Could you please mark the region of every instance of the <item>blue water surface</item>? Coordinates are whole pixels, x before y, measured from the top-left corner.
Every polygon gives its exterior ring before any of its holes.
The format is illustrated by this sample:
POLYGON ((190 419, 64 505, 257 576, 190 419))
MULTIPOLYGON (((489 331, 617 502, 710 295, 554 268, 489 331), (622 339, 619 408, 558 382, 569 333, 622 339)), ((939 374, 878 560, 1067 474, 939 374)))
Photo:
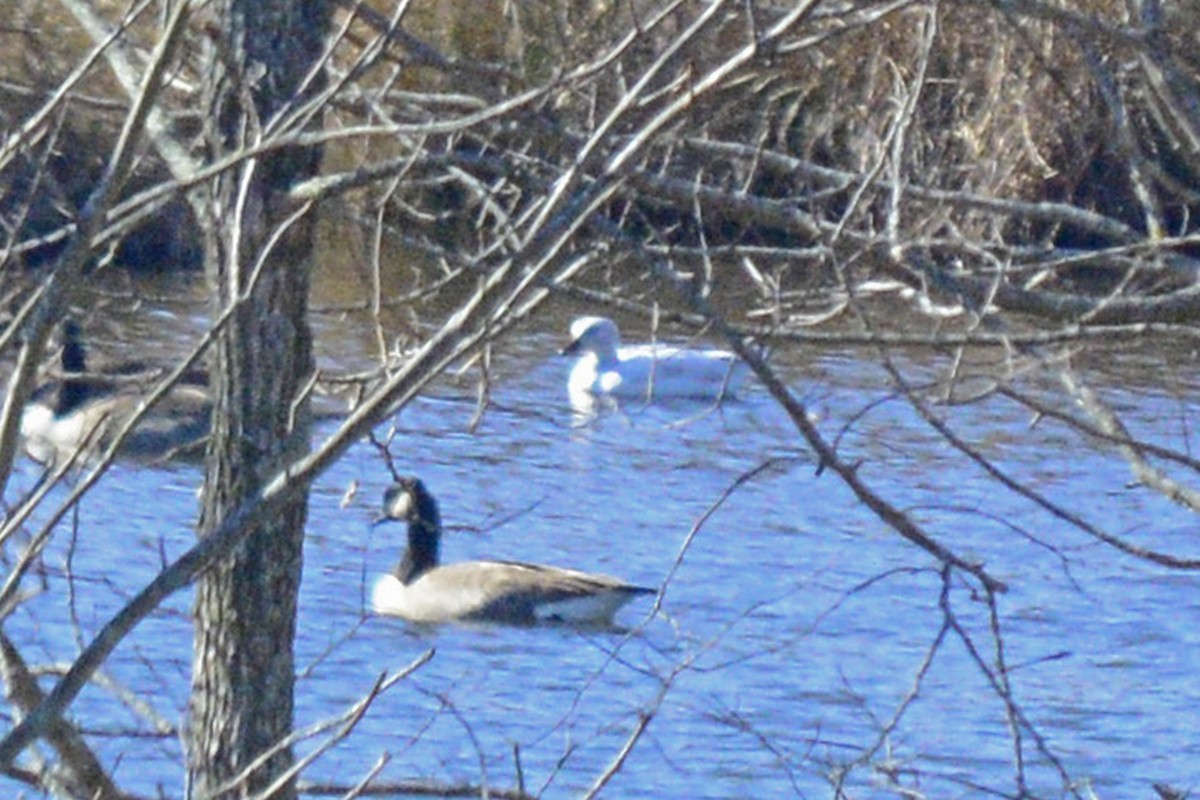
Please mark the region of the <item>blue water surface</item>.
MULTIPOLYGON (((922 422, 910 403, 890 395, 883 371, 864 355, 834 351, 778 358, 784 375, 863 480, 950 549, 1009 586, 996 600, 1006 675, 999 674, 992 616, 978 583, 954 574, 947 585, 935 559, 882 523, 829 470, 820 470, 789 419, 759 386, 720 410, 700 406, 635 408, 586 419, 565 403, 566 364, 556 358, 553 332, 514 334, 495 353, 491 406, 475 428, 474 373, 441 382, 378 430, 400 469, 421 476, 442 503, 445 559, 506 558, 575 566, 665 588, 659 612, 644 598, 620 612, 627 633, 452 626, 425 630, 367 613, 365 599, 374 576, 393 567, 403 546, 403 529, 369 525, 390 475, 376 446, 360 442, 321 479, 311 495, 297 650, 297 724, 306 727, 344 713, 385 677, 432 651, 428 662, 380 695, 349 734, 304 771, 305 781, 353 785, 382 763, 375 781, 424 780, 526 790, 549 797, 579 797, 603 780, 607 797, 831 797, 839 780, 854 797, 895 796, 898 784, 939 797, 1017 791, 1018 773, 1035 796, 1148 797, 1152 781, 1200 789, 1200 740, 1193 715, 1200 702, 1199 578, 1118 553, 999 484, 922 422), (1008 683, 1019 713, 1001 701, 995 682, 1008 683), (605 775, 641 730, 610 780, 605 775)), ((62 668, 132 594, 193 542, 200 469, 118 464, 59 528, 28 588, 34 592, 5 626, 31 662, 62 668)), ((1008 475, 1093 523, 1143 546, 1195 554, 1194 517, 1130 480, 1128 465, 1110 450, 995 397, 980 404, 934 410, 1008 475)), ((177 594, 128 638, 72 711, 126 791, 182 796, 181 739, 191 665, 190 592, 177 594)), ((1184 449, 1196 408, 1172 392, 1105 388, 1131 426, 1184 449)), ((300 755, 322 747, 336 727, 299 744, 300 755)), ((28 487, 36 472, 26 463, 16 481, 28 487)), ((2 780, 6 796, 22 787, 2 780)))

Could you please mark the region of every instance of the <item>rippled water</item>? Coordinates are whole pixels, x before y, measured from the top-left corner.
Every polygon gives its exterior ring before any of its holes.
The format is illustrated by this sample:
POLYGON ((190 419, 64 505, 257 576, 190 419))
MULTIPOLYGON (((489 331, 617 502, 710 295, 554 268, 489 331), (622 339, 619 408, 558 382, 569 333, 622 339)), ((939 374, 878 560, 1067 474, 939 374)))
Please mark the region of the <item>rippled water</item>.
MULTIPOLYGON (((442 502, 446 560, 492 557, 541 561, 607 572, 655 586, 674 570, 657 617, 643 598, 621 612, 629 636, 565 630, 450 627, 424 631, 364 612, 365 588, 400 556, 402 529, 368 526, 389 476, 377 450, 362 443, 322 478, 312 496, 300 619, 298 721, 303 726, 340 713, 367 693, 378 678, 433 650, 430 662, 378 698, 350 737, 312 766, 306 778, 354 784, 388 753, 380 778, 515 786, 518 758, 526 788, 553 796, 579 796, 597 781, 647 714, 647 730, 605 791, 610 797, 829 797, 830 776, 873 742, 911 689, 941 625, 941 579, 932 560, 868 514, 832 475, 820 475, 787 420, 759 387, 725 408, 657 407, 581 420, 565 404, 566 363, 551 356, 560 340, 550 331, 513 336, 498 351, 492 406, 472 433, 474 387, 446 381, 394 418, 397 467, 421 476, 442 502), (710 514, 714 504, 742 475, 763 467, 710 514)), ((848 354, 810 352, 784 368, 829 437, 854 418, 840 448, 862 459, 860 474, 957 552, 982 561, 1012 588, 999 602, 1015 699, 1068 771, 1101 797, 1149 796, 1151 781, 1200 789, 1200 742, 1193 709, 1200 707, 1199 577, 1147 565, 1097 544, 1006 492, 922 425, 904 402, 886 398, 881 370, 848 354)), ((64 664, 126 598, 191 543, 199 470, 120 465, 84 500, 72 540, 64 531, 45 560, 42 591, 7 626, 33 661, 64 664)), ((1128 468, 1103 452, 1080 449, 1056 426, 993 401, 945 413, 1003 467, 1064 505, 1147 545, 1195 554, 1195 519, 1150 492, 1128 486, 1128 468)), ((932 796, 970 795, 975 784, 1013 791, 1014 748, 1001 705, 960 640, 950 635, 935 655, 916 699, 873 760, 932 796)), ((185 706, 190 664, 189 596, 179 595, 121 646, 107 676, 151 699, 166 724, 178 724, 185 706)), ((178 742, 169 734, 156 739, 97 738, 124 789, 181 794, 178 742)), ((1196 407, 1171 393, 1108 391, 1133 426, 1177 443, 1196 407)), ((85 728, 109 734, 145 725, 105 688, 96 687, 75 708, 85 728)), ((992 663, 986 608, 959 583, 948 594, 955 613, 992 663)), ((1062 781, 1023 735, 1028 780, 1039 796, 1062 796, 1062 781)), ((854 797, 881 795, 882 774, 864 766, 849 773, 854 797)))

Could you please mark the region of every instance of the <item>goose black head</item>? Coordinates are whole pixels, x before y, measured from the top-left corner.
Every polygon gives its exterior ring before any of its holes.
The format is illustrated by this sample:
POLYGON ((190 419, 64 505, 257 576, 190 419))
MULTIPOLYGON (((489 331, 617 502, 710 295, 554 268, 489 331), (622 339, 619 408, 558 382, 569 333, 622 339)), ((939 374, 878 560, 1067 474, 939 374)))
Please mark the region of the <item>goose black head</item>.
POLYGON ((384 492, 382 514, 377 522, 390 521, 399 521, 435 529, 440 528, 440 515, 437 503, 419 478, 402 477, 384 492))

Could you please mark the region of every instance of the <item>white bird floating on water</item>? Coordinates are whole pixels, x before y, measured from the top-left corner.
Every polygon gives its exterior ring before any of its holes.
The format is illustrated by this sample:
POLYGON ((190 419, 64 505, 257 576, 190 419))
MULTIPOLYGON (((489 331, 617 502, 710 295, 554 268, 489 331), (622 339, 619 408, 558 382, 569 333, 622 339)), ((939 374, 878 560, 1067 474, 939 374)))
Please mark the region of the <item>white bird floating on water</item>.
POLYGON ((586 316, 575 319, 570 328, 572 340, 561 352, 579 357, 569 376, 568 389, 573 405, 588 407, 588 399, 608 397, 649 402, 668 399, 715 401, 736 394, 750 369, 731 352, 715 349, 694 349, 657 344, 622 345, 618 329, 613 321, 604 317, 586 316))
POLYGON ((372 606, 377 613, 395 616, 417 623, 484 622, 526 625, 553 623, 609 627, 617 610, 636 596, 656 594, 655 589, 633 585, 610 576, 536 564, 505 561, 471 561, 440 565, 439 560, 441 521, 437 502, 418 478, 402 478, 385 492, 381 522, 400 521, 408 523, 407 548, 394 573, 381 576, 373 587, 372 606))

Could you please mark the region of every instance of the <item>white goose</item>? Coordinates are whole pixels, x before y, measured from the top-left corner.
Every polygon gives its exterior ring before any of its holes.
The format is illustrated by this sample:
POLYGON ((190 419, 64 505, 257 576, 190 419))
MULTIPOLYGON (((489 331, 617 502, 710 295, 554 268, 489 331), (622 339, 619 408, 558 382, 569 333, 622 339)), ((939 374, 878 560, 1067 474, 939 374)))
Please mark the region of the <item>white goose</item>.
POLYGON ((633 585, 610 576, 536 564, 502 561, 471 561, 440 565, 439 548, 442 528, 438 503, 418 478, 402 478, 385 492, 382 517, 376 522, 401 521, 408 523, 407 548, 394 573, 379 577, 372 591, 372 606, 377 613, 395 616, 417 623, 486 622, 526 625, 561 623, 611 627, 615 611, 636 596, 655 594, 655 589, 633 585))
POLYGON ((607 317, 586 316, 575 319, 570 328, 572 340, 561 353, 579 356, 569 376, 568 389, 573 403, 588 397, 610 397, 648 401, 667 399, 718 400, 736 393, 748 373, 748 366, 731 352, 714 349, 694 349, 663 345, 622 345, 617 325, 607 317))

